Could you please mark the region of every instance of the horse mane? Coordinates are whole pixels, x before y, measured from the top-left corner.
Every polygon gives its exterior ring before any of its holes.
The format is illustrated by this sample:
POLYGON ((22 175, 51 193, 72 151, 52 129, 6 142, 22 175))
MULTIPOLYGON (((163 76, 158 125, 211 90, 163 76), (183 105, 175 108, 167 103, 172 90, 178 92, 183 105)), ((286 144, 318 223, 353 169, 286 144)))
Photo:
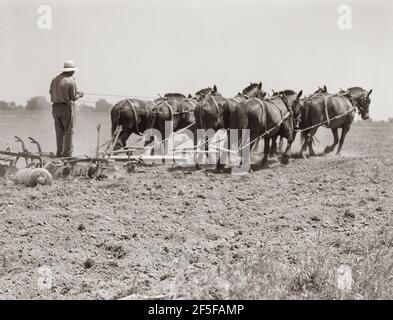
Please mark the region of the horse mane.
MULTIPOLYGON (((212 90, 214 89, 209 87, 207 88, 205 88, 200 90, 195 93, 195 96, 202 95, 204 96, 208 94, 212 95, 212 90)), ((215 96, 222 96, 222 94, 217 91, 213 94, 215 96)))
POLYGON ((356 87, 351 87, 346 90, 346 91, 354 93, 352 92, 354 91, 356 92, 357 91, 361 93, 367 92, 367 90, 362 88, 363 87, 355 86, 356 87))
POLYGON ((205 88, 200 90, 195 93, 195 95, 197 95, 208 94, 206 93, 210 91, 213 89, 209 87, 207 88, 205 88))
POLYGON ((297 94, 296 93, 296 92, 290 89, 288 89, 280 91, 277 93, 276 94, 291 95, 297 94))
POLYGON ((252 83, 244 89, 243 88, 243 92, 245 91, 249 91, 254 89, 258 87, 259 85, 259 83, 252 83))
POLYGON ((351 87, 346 90, 360 90, 364 91, 365 90, 361 87, 357 86, 353 87, 351 87))
POLYGON ((180 93, 166 93, 163 97, 166 99, 179 99, 186 98, 186 96, 180 93))

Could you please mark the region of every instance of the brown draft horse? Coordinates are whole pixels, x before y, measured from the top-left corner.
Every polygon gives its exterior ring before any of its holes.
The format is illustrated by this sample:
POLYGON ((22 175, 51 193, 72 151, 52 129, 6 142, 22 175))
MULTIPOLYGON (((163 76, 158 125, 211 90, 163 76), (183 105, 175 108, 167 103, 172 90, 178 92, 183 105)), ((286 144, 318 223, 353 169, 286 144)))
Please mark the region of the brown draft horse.
POLYGON ((356 110, 357 109, 363 120, 369 119, 369 113, 370 97, 372 90, 368 91, 360 87, 352 87, 345 91, 341 91, 337 94, 333 94, 323 93, 310 96, 303 101, 301 128, 306 129, 312 126, 314 127, 302 132, 302 137, 303 143, 301 151, 302 156, 306 157, 307 146, 309 149, 309 155, 314 157, 315 153, 312 146, 313 142, 313 137, 321 124, 331 129, 333 134, 334 140, 332 145, 326 147, 324 153, 331 153, 339 143, 337 155, 341 153, 345 138, 352 124, 356 110), (338 131, 339 128, 343 129, 339 140, 338 131))
POLYGON ((268 98, 262 99, 254 98, 243 102, 244 108, 247 115, 247 128, 250 129, 251 151, 255 144, 259 141, 258 137, 268 132, 264 138, 264 156, 261 162, 261 167, 266 167, 269 154, 271 149, 270 142, 274 143, 278 136, 286 138, 288 142, 287 147, 281 159, 282 163, 287 164, 289 160, 291 146, 295 138, 295 130, 300 125, 301 107, 302 103, 300 99, 302 92, 297 93, 291 90, 285 90, 279 92, 268 98))
MULTIPOLYGON (((122 126, 122 130, 116 143, 114 149, 116 150, 125 146, 127 140, 132 133, 142 135, 148 129, 154 128, 159 130, 164 137, 164 127, 165 121, 174 121, 173 129, 176 131, 194 122, 194 118, 193 111, 197 102, 195 99, 187 98, 182 94, 178 93, 168 93, 163 96, 153 101, 145 101, 137 99, 124 99, 115 104, 111 111, 112 133, 112 137, 118 125, 122 126)), ((146 141, 147 144, 152 141, 146 141)))
POLYGON ((111 110, 111 121, 112 125, 111 130, 113 136, 118 126, 122 126, 122 130, 115 144, 114 149, 116 150, 126 146, 126 142, 129 137, 132 133, 140 135, 148 128, 149 119, 151 115, 151 111, 154 106, 154 101, 146 101, 138 99, 124 99, 115 104, 111 110))
MULTIPOLYGON (((277 147, 277 142, 276 144, 277 137, 272 139, 271 149, 270 152, 270 156, 273 157, 277 156, 278 153, 282 153, 283 147, 283 138, 284 137, 280 136, 280 140, 278 148, 277 147)), ((315 96, 328 93, 326 85, 323 85, 323 87, 318 87, 318 88, 315 92, 308 96, 303 98, 302 101, 304 104, 304 100, 305 101, 311 97, 315 97, 315 96)), ((277 94, 273 89, 273 95, 275 95, 277 94)))
MULTIPOLYGON (((215 84, 212 88, 208 88, 201 90, 196 93, 200 98, 201 101, 198 103, 194 111, 197 129, 210 130, 215 133, 220 130, 223 129, 227 130, 227 137, 229 142, 229 129, 240 129, 245 128, 244 121, 244 113, 240 112, 239 113, 240 103, 251 97, 260 96, 265 94, 262 89, 262 82, 258 83, 252 83, 241 92, 243 93, 239 93, 233 98, 224 98, 221 94, 217 92, 217 88, 215 84)), ((219 156, 216 165, 218 170, 222 170, 226 164, 221 163, 219 156)), ((208 145, 209 137, 205 134, 205 150, 209 150, 208 145)), ((197 133, 194 137, 194 147, 197 147, 198 143, 198 137, 197 133)), ((197 156, 196 169, 200 169, 198 158, 197 156)))
POLYGON ((187 127, 193 134, 195 130, 195 122, 194 111, 195 107, 198 102, 197 98, 190 96, 186 97, 182 94, 174 93, 172 94, 167 94, 163 97, 155 101, 155 105, 151 111, 152 116, 149 119, 147 126, 148 129, 153 128, 159 131, 162 139, 166 139, 172 133, 187 127), (171 122, 170 132, 166 132, 165 128, 166 122, 171 122))

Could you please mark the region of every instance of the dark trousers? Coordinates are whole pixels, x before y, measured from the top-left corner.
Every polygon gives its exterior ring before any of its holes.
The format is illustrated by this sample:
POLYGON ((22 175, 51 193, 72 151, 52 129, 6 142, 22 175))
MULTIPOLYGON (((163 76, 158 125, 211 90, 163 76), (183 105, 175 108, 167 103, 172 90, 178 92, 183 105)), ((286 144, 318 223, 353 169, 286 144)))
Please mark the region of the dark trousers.
POLYGON ((56 135, 57 150, 56 155, 58 157, 71 157, 73 150, 73 139, 75 119, 74 107, 64 104, 54 103, 53 106, 52 113, 54 120, 56 135))

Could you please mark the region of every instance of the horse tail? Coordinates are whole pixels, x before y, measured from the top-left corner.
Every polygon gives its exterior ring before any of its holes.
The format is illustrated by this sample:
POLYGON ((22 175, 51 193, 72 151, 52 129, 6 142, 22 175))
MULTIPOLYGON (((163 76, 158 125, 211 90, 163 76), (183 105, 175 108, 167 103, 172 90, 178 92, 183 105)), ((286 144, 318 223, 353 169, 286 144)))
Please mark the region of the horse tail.
POLYGON ((248 119, 246 107, 246 101, 241 101, 236 109, 237 127, 237 129, 241 130, 243 129, 247 129, 248 125, 248 119))
POLYGON ((194 112, 196 122, 197 126, 196 124, 197 129, 205 129, 206 127, 206 125, 204 119, 205 118, 204 113, 204 108, 207 103, 206 101, 202 101, 204 102, 199 102, 196 106, 194 112))
MULTIPOLYGON (((303 122, 303 128, 307 128, 310 124, 310 117, 309 113, 311 100, 308 100, 304 102, 304 113, 302 118, 305 119, 301 122, 303 122)), ((301 132, 301 143, 303 144, 306 142, 308 134, 308 130, 306 130, 301 132)))
POLYGON ((121 107, 118 102, 118 104, 114 105, 112 109, 111 110, 111 124, 112 124, 111 128, 111 132, 112 136, 113 136, 116 130, 119 125, 120 121, 121 109, 121 107))

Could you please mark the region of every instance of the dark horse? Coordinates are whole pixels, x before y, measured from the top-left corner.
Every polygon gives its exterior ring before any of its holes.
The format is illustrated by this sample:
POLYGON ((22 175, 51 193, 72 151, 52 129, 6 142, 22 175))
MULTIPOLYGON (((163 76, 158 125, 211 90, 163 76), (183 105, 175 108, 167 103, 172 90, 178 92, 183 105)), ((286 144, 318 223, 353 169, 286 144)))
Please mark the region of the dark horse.
POLYGON ((360 87, 352 87, 345 91, 341 91, 337 94, 320 93, 316 95, 312 95, 304 100, 302 110, 302 115, 301 128, 306 130, 302 132, 303 145, 301 151, 302 156, 305 157, 307 148, 308 147, 311 156, 315 155, 312 145, 313 141, 313 137, 321 124, 331 129, 333 134, 334 140, 332 145, 326 147, 324 152, 329 153, 333 151, 338 143, 339 146, 336 154, 340 154, 346 136, 354 119, 355 112, 358 110, 363 120, 369 119, 370 94, 372 93, 372 89, 368 91, 360 87), (338 129, 342 128, 341 138, 338 137, 338 129))
POLYGON ((261 167, 266 167, 271 148, 270 144, 271 140, 274 144, 278 136, 286 138, 288 142, 287 147, 281 159, 282 163, 287 164, 289 159, 291 146, 295 138, 295 129, 297 129, 300 123, 301 109, 302 104, 300 99, 302 92, 297 93, 291 90, 285 90, 279 92, 268 98, 263 99, 253 98, 243 102, 244 108, 247 115, 247 128, 250 129, 250 148, 252 149, 262 135, 264 139, 264 156, 261 163, 261 167))
MULTIPOLYGON (((245 128, 244 122, 245 120, 244 113, 239 111, 240 103, 251 97, 260 96, 265 94, 262 90, 262 83, 253 83, 244 89, 242 93, 238 93, 234 98, 224 98, 221 94, 217 92, 217 87, 203 89, 196 93, 200 101, 197 105, 194 112, 195 113, 196 129, 211 130, 215 133, 220 130, 223 129, 227 130, 227 136, 229 142, 229 129, 240 129, 245 128)), ((223 169, 224 166, 218 157, 217 165, 217 169, 223 169)), ((194 135, 194 146, 198 146, 198 135, 194 135)), ((208 137, 205 135, 205 149, 208 150, 208 137)), ((198 160, 195 167, 199 168, 198 160)))
POLYGON ((126 146, 126 142, 130 135, 133 133, 140 135, 148 128, 148 124, 150 121, 151 111, 154 106, 154 101, 147 101, 136 99, 124 99, 115 104, 111 110, 111 118, 112 128, 111 126, 112 137, 113 137, 118 126, 121 126, 122 130, 115 144, 114 149, 116 150, 126 146))
MULTIPOLYGON (((270 156, 275 157, 279 151, 279 153, 282 153, 283 145, 283 138, 281 135, 280 138, 279 146, 277 149, 276 138, 273 138, 272 141, 270 153, 270 156)), ((318 89, 312 94, 302 99, 303 102, 310 98, 311 97, 313 97, 324 94, 327 94, 328 92, 326 85, 323 85, 323 87, 318 87, 318 89)), ((276 93, 273 89, 273 95, 276 95, 276 93)), ((312 144, 311 147, 312 149, 312 144)))
MULTIPOLYGON (((124 99, 115 104, 111 111, 112 135, 113 136, 117 127, 121 125, 122 129, 114 148, 115 150, 125 146, 127 140, 132 133, 142 135, 147 129, 154 128, 161 131, 161 122, 158 120, 162 119, 165 123, 165 118, 171 119, 171 113, 175 122, 174 127, 175 131, 180 128, 184 123, 194 122, 193 113, 185 110, 188 108, 193 110, 192 103, 192 99, 186 98, 183 94, 175 93, 168 93, 163 96, 153 101, 145 101, 137 99, 124 99), (185 106, 179 107, 185 112, 179 111, 178 106, 174 109, 168 110, 159 109, 162 105, 169 105, 180 100, 184 101, 183 105, 191 104, 191 106, 185 106), (178 116, 180 112, 182 114, 178 116)), ((196 99, 193 104, 196 105, 196 99)), ((147 140, 146 144, 150 142, 147 140)))
POLYGON ((174 93, 170 94, 167 94, 163 97, 155 101, 155 104, 151 111, 152 116, 148 119, 147 128, 153 128, 159 131, 162 139, 166 139, 168 135, 179 130, 187 128, 193 132, 195 131, 195 123, 194 110, 198 101, 197 99, 190 96, 188 97, 178 93, 174 93), (166 122, 170 122, 171 124, 170 132, 165 132, 165 126, 166 122))

